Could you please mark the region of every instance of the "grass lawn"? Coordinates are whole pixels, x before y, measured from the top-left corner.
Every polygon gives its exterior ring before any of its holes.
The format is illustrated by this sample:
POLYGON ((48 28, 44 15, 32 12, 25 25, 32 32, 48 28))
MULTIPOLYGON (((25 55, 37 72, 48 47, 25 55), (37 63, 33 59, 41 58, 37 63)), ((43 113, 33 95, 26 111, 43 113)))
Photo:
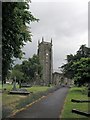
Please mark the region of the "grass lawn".
POLYGON ((11 104, 15 104, 16 103, 21 99, 26 97, 27 96, 15 95, 8 95, 7 93, 3 93, 2 96, 2 104, 5 105, 10 106, 11 104))
POLYGON ((75 103, 71 102, 71 99, 88 100, 87 94, 85 94, 84 89, 86 88, 82 87, 80 88, 76 87, 74 87, 70 89, 66 99, 64 105, 61 116, 59 117, 64 118, 87 118, 87 117, 73 113, 72 114, 72 109, 76 109, 81 111, 88 112, 88 103, 75 103))
POLYGON ((35 93, 48 90, 48 89, 52 87, 42 86, 34 86, 30 88, 25 88, 30 92, 31 92, 35 93))
MULTIPOLYGON (((8 92, 9 91, 12 89, 12 85, 7 84, 9 85, 5 85, 2 87, 7 89, 6 90, 2 95, 2 99, 3 103, 2 101, 3 105, 9 105, 14 103, 14 104, 18 102, 16 101, 19 101, 24 98, 28 96, 20 95, 9 95, 8 92)), ((35 93, 43 91, 45 91, 51 87, 43 86, 33 86, 29 88, 24 88, 28 90, 27 91, 35 93)), ((19 87, 17 84, 17 89, 19 87)))
MULTIPOLYGON (((39 92, 41 92, 46 91, 50 88, 52 87, 42 86, 33 86, 29 88, 24 88, 26 89, 30 92, 32 92, 36 94, 26 95, 28 96, 22 95, 16 95, 8 94, 8 90, 9 92, 11 90, 13 86, 8 84, 9 85, 5 85, 4 84, 3 89, 5 88, 7 89, 3 91, 5 92, 2 94, 2 99, 3 111, 3 115, 4 117, 9 115, 13 113, 11 112, 14 112, 18 109, 22 108, 22 104, 25 108, 25 105, 23 104, 27 104, 26 105, 31 103, 31 101, 35 99, 35 100, 39 98, 40 94, 39 96, 39 92), (21 108, 17 108, 18 104, 20 107, 21 108), (28 100, 28 104, 27 102, 28 100)), ((17 84, 17 89, 19 87, 17 84)))
MULTIPOLYGON (((31 92, 36 93, 36 92, 45 91, 52 87, 51 85, 51 87, 43 86, 33 86, 32 87, 28 87, 24 88, 28 90, 27 91, 31 92)), ((6 91, 10 91, 13 87, 13 85, 9 84, 5 84, 3 87, 3 89, 6 88, 6 91)), ((19 85, 16 85, 16 88, 19 88, 19 85)), ((0 88, 2 88, 1 85, 0 88)))
MULTIPOLYGON (((7 88, 6 89, 6 91, 10 91, 13 87, 13 85, 11 84, 4 84, 2 88, 3 89, 7 88)), ((19 85, 16 85, 17 88, 19 88, 19 85)))
POLYGON ((2 84, 0 82, 0 90, 2 90, 2 84))

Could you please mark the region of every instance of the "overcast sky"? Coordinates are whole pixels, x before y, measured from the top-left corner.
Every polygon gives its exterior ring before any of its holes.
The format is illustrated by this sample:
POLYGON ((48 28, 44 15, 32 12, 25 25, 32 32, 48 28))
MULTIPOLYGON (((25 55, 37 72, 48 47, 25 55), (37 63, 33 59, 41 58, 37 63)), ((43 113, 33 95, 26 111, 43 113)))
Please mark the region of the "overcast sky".
POLYGON ((64 64, 65 63, 66 55, 69 54, 75 54, 76 52, 82 44, 88 44, 88 2, 70 2, 67 0, 67 2, 32 2, 30 5, 30 10, 35 17, 40 19, 39 23, 35 22, 30 25, 32 34, 33 34, 32 41, 31 43, 27 43, 25 47, 22 49, 24 50, 26 54, 25 57, 27 58, 32 57, 32 55, 37 53, 38 41, 39 39, 41 42, 42 35, 44 38, 44 40, 50 42, 52 37, 53 44, 53 48, 52 46, 53 52, 53 65, 54 71, 58 69, 58 67, 64 64))

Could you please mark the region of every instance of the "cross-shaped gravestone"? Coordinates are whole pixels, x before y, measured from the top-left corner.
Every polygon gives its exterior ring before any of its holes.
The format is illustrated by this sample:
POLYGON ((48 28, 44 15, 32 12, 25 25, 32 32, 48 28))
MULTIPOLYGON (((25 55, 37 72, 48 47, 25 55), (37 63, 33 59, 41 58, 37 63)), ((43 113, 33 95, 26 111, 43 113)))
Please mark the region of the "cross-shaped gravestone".
POLYGON ((12 90, 16 90, 16 77, 14 77, 13 82, 13 86, 12 90))

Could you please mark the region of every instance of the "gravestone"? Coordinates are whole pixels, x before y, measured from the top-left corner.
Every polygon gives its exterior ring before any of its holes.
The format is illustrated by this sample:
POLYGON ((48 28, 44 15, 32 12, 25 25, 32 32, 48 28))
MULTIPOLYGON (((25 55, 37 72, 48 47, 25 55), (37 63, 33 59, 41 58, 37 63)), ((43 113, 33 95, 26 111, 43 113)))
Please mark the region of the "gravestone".
POLYGON ((14 78, 13 83, 13 87, 11 91, 10 90, 9 94, 14 94, 27 95, 31 93, 29 92, 25 89, 20 88, 16 88, 16 78, 14 78))
POLYGON ((13 86, 12 90, 16 90, 16 76, 13 81, 13 86))
POLYGON ((21 87, 32 87, 32 84, 28 83, 21 83, 21 87))
MULTIPOLYGON (((80 111, 76 109, 72 109, 72 113, 78 114, 81 115, 88 117, 90 117, 90 112, 88 112, 80 111)), ((90 100, 78 100, 72 99, 71 102, 81 103, 85 103, 86 102, 87 103, 88 102, 89 104, 90 100)))

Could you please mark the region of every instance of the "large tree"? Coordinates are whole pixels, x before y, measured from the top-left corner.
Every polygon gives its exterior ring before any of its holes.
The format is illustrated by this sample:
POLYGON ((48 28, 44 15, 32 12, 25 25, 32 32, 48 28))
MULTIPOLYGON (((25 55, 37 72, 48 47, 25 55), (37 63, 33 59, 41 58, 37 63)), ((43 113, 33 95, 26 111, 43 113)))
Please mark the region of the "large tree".
POLYGON ((73 62, 73 65, 71 67, 73 71, 75 71, 74 77, 75 83, 76 85, 80 86, 85 84, 86 82, 87 84, 90 83, 90 58, 82 58, 78 61, 77 62, 73 62))
POLYGON ((11 71, 9 71, 8 79, 9 78, 16 78, 16 79, 18 83, 21 82, 27 82, 28 83, 36 81, 37 78, 35 78, 37 74, 38 76, 37 75, 38 79, 39 80, 40 80, 42 76, 42 67, 40 63, 39 58, 38 56, 34 54, 33 57, 32 57, 27 60, 25 60, 21 63, 23 64, 17 64, 13 67, 11 71))
POLYGON ((82 45, 76 53, 75 55, 69 54, 71 55, 67 55, 67 63, 66 64, 62 66, 64 76, 68 77, 66 78, 74 79, 75 80, 75 84, 80 85, 78 86, 85 84, 83 83, 88 83, 89 82, 90 74, 89 76, 90 68, 89 70, 90 58, 90 48, 89 48, 84 45, 82 45))
POLYGON ((12 59, 13 57, 18 58, 22 58, 23 53, 21 49, 22 49, 22 48, 25 44, 25 42, 30 41, 31 43, 31 35, 32 37, 30 30, 30 28, 28 27, 30 23, 34 21, 38 21, 38 19, 37 19, 31 14, 28 3, 26 2, 6 2, 2 3, 2 79, 5 84, 5 79, 8 71, 10 68, 13 61, 12 59))
POLYGON ((35 77, 36 73, 40 79, 42 76, 42 67, 40 63, 39 58, 38 56, 34 54, 32 58, 29 58, 29 59, 22 62, 21 66, 22 68, 22 72, 24 73, 24 77, 27 81, 28 79, 28 83, 30 80, 32 83, 33 79, 35 81, 36 78, 35 77))

